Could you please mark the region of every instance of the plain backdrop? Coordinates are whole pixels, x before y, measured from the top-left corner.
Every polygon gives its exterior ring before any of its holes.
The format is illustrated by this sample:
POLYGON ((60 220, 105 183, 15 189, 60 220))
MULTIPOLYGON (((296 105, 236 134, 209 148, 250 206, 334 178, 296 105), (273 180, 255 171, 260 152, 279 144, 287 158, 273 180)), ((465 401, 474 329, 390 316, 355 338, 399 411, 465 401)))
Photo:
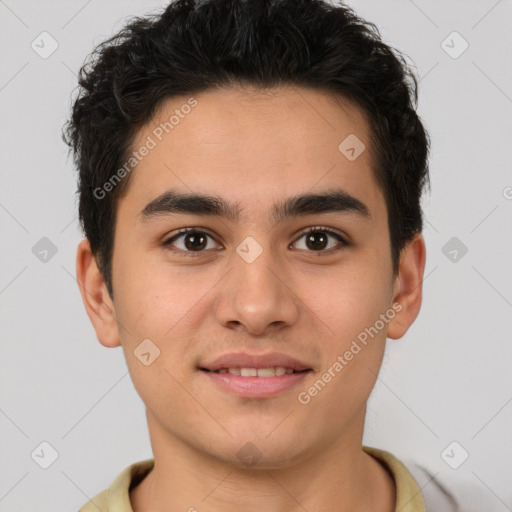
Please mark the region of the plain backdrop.
MULTIPOLYGON (((403 460, 420 463, 443 481, 479 486, 499 511, 512 510, 512 214, 512 1, 396 1, 349 1, 359 14, 378 25, 386 42, 408 54, 420 79, 419 112, 432 139, 430 167, 432 190, 424 199, 427 256, 422 313, 402 340, 389 340, 383 368, 369 404, 364 443, 387 449, 403 460), (470 455, 456 470, 449 466, 445 448, 454 460, 470 455)), ((0 211, 1 245, 0 278, 1 346, 0 445, 0 512, 42 512, 75 510, 106 487, 128 464, 152 457, 143 405, 130 380, 121 348, 107 349, 100 345, 86 315, 75 279, 75 250, 82 236, 77 220, 75 171, 60 134, 77 80, 76 73, 93 47, 120 29, 126 17, 160 10, 166 2, 105 0, 45 1, 0 0, 0 211), (53 454, 58 458, 46 469, 40 466, 50 462, 53 454)))

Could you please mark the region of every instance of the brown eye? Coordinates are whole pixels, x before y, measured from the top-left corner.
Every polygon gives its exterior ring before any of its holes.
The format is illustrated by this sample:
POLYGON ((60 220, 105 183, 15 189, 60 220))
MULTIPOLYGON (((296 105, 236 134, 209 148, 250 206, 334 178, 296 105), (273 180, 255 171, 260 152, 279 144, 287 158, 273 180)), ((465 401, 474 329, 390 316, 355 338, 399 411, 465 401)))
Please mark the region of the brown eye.
POLYGON ((183 239, 185 247, 189 250, 195 251, 196 250, 201 250, 205 248, 207 244, 207 240, 205 235, 201 233, 189 233, 185 234, 183 239))
MULTIPOLYGON (((298 240, 304 239, 303 247, 297 247, 298 249, 313 252, 330 252, 330 249, 336 249, 337 245, 339 249, 348 244, 347 244, 343 237, 336 232, 328 228, 316 227, 315 228, 311 228, 300 236, 298 240), (338 243, 333 243, 331 239, 336 239, 338 243)), ((295 242, 296 245, 299 242, 295 242)))
MULTIPOLYGON (((210 249, 220 249, 211 235, 193 228, 187 228, 182 230, 164 242, 164 246, 176 253, 180 253, 187 256, 199 256, 210 249)), ((309 229, 300 235, 299 239, 293 245, 301 244, 298 242, 303 240, 303 245, 295 248, 309 252, 324 253, 331 253, 341 249, 349 244, 345 240, 340 234, 329 228, 315 227, 309 229)))
POLYGON ((307 234, 305 239, 307 247, 313 250, 321 250, 325 249, 328 244, 328 235, 322 232, 315 232, 307 234))
POLYGON ((203 252, 207 249, 217 248, 217 245, 211 236, 206 233, 196 230, 188 228, 181 231, 163 243, 165 246, 176 252, 191 253, 199 253, 203 252), (212 240, 209 246, 209 239, 212 240))

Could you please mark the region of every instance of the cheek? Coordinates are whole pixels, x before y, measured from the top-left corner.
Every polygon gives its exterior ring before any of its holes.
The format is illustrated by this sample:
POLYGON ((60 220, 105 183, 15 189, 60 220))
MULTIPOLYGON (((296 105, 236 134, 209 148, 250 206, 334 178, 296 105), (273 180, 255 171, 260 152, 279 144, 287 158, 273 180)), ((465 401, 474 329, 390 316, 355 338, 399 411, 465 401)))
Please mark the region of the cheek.
MULTIPOLYGON (((117 268, 118 296, 116 303, 116 316, 124 329, 120 329, 121 338, 127 359, 133 359, 133 352, 144 339, 151 339, 162 352, 154 364, 169 368, 174 367, 179 374, 186 373, 182 367, 176 367, 176 361, 186 361, 190 341, 202 322, 209 314, 211 291, 223 275, 213 270, 206 272, 200 266, 184 268, 173 266, 160 257, 159 261, 151 262, 151 258, 140 254, 127 257, 117 268)), ((138 370, 138 362, 134 361, 134 367, 138 370)))
POLYGON ((356 265, 342 267, 337 271, 317 275, 306 284, 307 288, 303 292, 304 301, 315 314, 324 333, 329 337, 333 336, 341 343, 345 343, 356 337, 361 331, 375 323, 381 313, 385 312, 389 293, 387 279, 374 270, 376 267, 366 263, 362 260, 356 265))
MULTIPOLYGON (((116 313, 119 321, 125 325, 128 332, 134 337, 152 337, 159 338, 183 315, 189 301, 184 283, 185 279, 184 273, 178 271, 169 272, 169 267, 149 254, 142 251, 125 251, 123 257, 114 258, 114 278, 116 313)), ((134 240, 132 247, 138 247, 134 240)), ((118 250, 117 255, 121 254, 123 250, 118 250)))
MULTIPOLYGON (((301 404, 307 403, 308 411, 311 417, 325 426, 326 419, 344 414, 349 417, 366 402, 374 386, 380 367, 385 348, 387 324, 380 319, 380 315, 387 311, 388 284, 385 276, 372 272, 368 263, 361 262, 361 267, 348 269, 323 278, 316 278, 307 302, 308 307, 315 313, 315 318, 325 334, 322 338, 322 367, 310 388, 304 389, 301 404)), ((333 432, 338 427, 333 426, 333 432)))
POLYGON ((387 324, 381 320, 381 315, 388 309, 389 284, 387 275, 379 271, 379 265, 375 264, 375 255, 362 255, 356 263, 324 277, 315 279, 309 299, 308 305, 322 321, 318 323, 325 334, 323 345, 322 369, 318 386, 320 389, 327 382, 328 389, 316 403, 315 407, 326 407, 333 414, 337 414, 341 408, 354 411, 362 403, 366 401, 373 388, 382 361, 386 342, 387 324))
POLYGON ((117 267, 118 297, 116 301, 116 315, 119 323, 123 351, 133 384, 139 395, 147 407, 154 412, 167 410, 181 396, 179 387, 174 378, 184 383, 184 377, 175 362, 183 360, 185 347, 179 342, 187 317, 187 312, 198 298, 192 293, 187 291, 183 274, 165 274, 165 265, 151 265, 141 257, 134 255, 127 258, 117 267))

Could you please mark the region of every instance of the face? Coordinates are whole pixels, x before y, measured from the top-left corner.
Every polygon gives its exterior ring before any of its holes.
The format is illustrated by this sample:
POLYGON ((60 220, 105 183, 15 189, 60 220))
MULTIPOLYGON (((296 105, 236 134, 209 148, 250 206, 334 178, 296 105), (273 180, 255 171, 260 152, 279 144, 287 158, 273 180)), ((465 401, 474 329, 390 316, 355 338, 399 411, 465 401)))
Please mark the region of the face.
MULTIPOLYGON (((396 302, 398 280, 393 276, 385 200, 373 174, 369 126, 357 107, 328 93, 297 88, 281 88, 266 92, 229 88, 168 100, 137 136, 132 150, 151 147, 133 170, 128 189, 118 204, 113 256, 113 314, 119 327, 115 337, 122 346, 134 384, 145 405, 152 434, 161 439, 177 440, 211 457, 239 465, 247 455, 266 467, 277 467, 305 458, 338 443, 347 435, 360 436, 366 403, 379 370, 389 329, 396 323, 402 306, 396 302), (356 157, 341 143, 352 134, 367 147, 356 157)), ((362 146, 354 146, 356 156, 362 146)))

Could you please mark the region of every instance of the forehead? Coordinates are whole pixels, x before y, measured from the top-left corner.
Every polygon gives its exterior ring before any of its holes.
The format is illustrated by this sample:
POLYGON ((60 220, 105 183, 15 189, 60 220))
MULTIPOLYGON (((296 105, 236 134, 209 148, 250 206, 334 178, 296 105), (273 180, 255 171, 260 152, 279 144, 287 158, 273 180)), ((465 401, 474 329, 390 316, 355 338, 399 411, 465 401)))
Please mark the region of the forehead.
POLYGON ((341 187, 354 196, 363 196, 370 206, 382 199, 374 177, 369 125, 362 111, 352 103, 332 93, 295 87, 280 87, 264 91, 256 88, 231 87, 171 98, 163 102, 149 122, 139 130, 132 145, 132 151, 151 146, 132 171, 127 197, 142 207, 167 189, 177 189, 189 193, 212 193, 225 197, 235 203, 243 202, 249 209, 246 213, 250 216, 254 209, 271 198, 294 195, 319 188, 341 187))

